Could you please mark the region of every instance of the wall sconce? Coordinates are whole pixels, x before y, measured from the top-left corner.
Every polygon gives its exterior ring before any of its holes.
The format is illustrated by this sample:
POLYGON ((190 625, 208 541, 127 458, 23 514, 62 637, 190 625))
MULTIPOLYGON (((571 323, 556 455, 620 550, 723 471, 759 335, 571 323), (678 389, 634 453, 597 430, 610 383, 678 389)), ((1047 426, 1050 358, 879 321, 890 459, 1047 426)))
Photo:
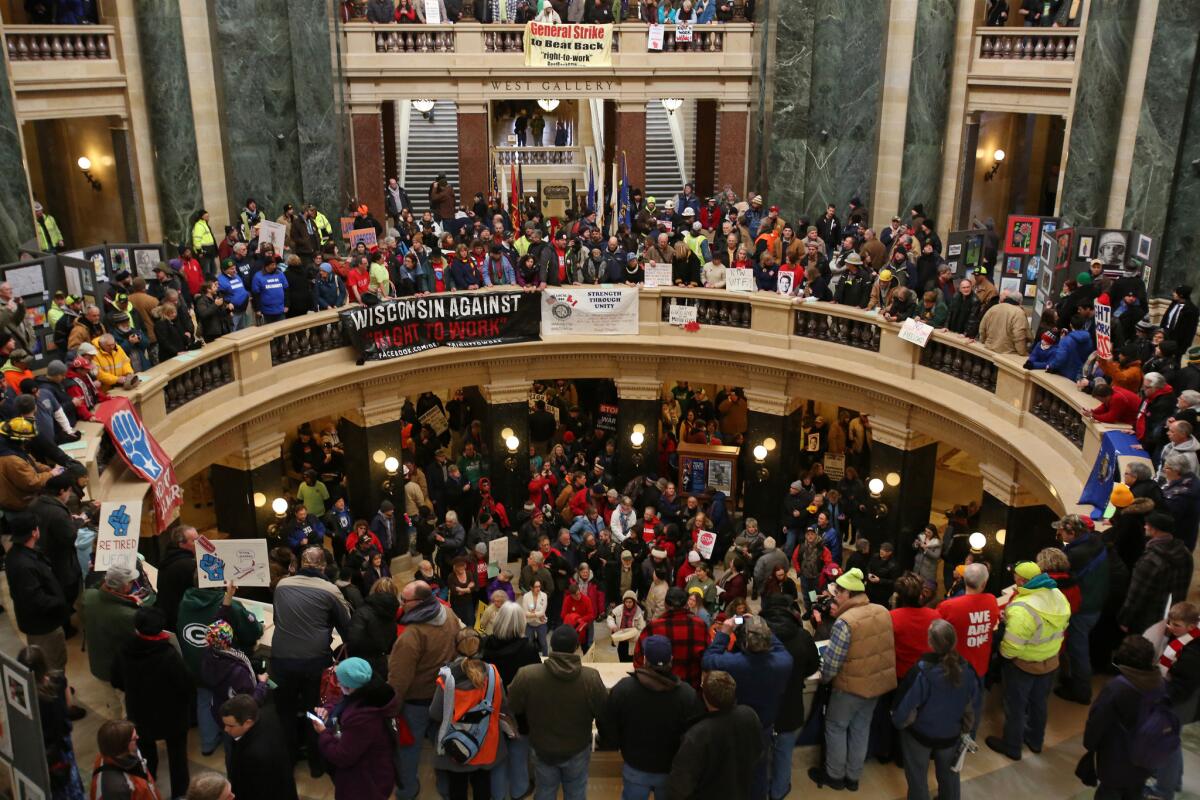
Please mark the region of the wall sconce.
POLYGON ((1004 546, 1006 539, 1006 529, 999 529, 995 534, 994 538, 997 543, 1004 546))
POLYGON ((382 450, 376 450, 372 455, 372 459, 374 463, 382 465, 387 458, 387 454, 382 450))
POLYGON ((642 450, 645 440, 645 428, 641 423, 634 426, 630 436, 630 440, 633 450, 631 456, 631 460, 635 469, 640 469, 643 463, 643 455, 642 450))
POLYGON ((277 497, 272 501, 271 506, 272 510, 277 518, 281 520, 285 518, 289 507, 288 501, 282 497, 277 497))
POLYGON ((878 478, 873 478, 868 481, 867 487, 872 498, 876 498, 880 497, 884 489, 884 481, 878 478))
POLYGON ((253 503, 256 508, 262 508, 266 506, 267 500, 265 494, 259 492, 253 493, 253 503))
POLYGON ((412 101, 413 107, 421 114, 423 118, 431 122, 433 121, 433 111, 436 104, 434 100, 430 99, 417 99, 412 101))
POLYGON ((890 472, 885 477, 886 485, 894 488, 899 486, 901 482, 901 476, 895 472, 890 472))
POLYGON ((662 98, 660 102, 663 108, 666 110, 668 114, 674 114, 678 109, 682 107, 684 101, 680 98, 662 98))
POLYGON ((517 465, 516 455, 520 446, 520 439, 509 429, 505 429, 510 432, 504 439, 507 455, 504 464, 506 468, 509 472, 515 472, 517 465))
POLYGON ((537 101, 538 106, 548 113, 552 112, 558 108, 560 104, 560 101, 556 99, 541 99, 537 101))
POLYGON ((765 460, 768 454, 769 450, 765 443, 755 446, 752 452, 757 469, 756 471, 757 479, 761 482, 765 482, 769 477, 769 471, 765 464, 765 460))
POLYGON ((389 477, 394 477, 398 474, 400 467, 400 462, 395 456, 387 456, 383 463, 386 472, 389 477))
POLYGON ((993 164, 991 168, 984 176, 984 181, 992 181, 1000 168, 1002 163, 1006 157, 1005 150, 997 148, 993 154, 993 164))
POLYGON ((978 531, 971 534, 968 538, 968 543, 973 554, 977 555, 981 554, 987 543, 987 538, 983 533, 978 531))
POLYGON ((84 176, 91 186, 93 190, 98 192, 102 190, 102 185, 90 172, 93 163, 86 156, 82 156, 77 159, 77 165, 82 172, 84 176))

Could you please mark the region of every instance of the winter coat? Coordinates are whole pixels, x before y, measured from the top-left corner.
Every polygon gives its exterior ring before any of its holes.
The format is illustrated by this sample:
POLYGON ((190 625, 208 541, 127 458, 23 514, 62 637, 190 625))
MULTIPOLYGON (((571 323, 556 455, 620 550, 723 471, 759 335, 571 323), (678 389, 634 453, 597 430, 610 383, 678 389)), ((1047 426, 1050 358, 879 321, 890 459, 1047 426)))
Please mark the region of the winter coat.
POLYGON ((991 307, 984 315, 980 322, 978 339, 985 347, 997 354, 1014 354, 1022 356, 1027 355, 1030 335, 1028 321, 1021 306, 1007 301, 991 307))
POLYGON ((978 335, 979 324, 982 314, 982 307, 978 297, 973 292, 965 296, 957 292, 949 302, 946 326, 950 331, 972 338, 978 335))
POLYGON ((351 693, 331 709, 327 725, 317 738, 321 755, 335 770, 333 778, 335 800, 388 800, 395 788, 394 756, 397 749, 397 739, 389 721, 400 713, 402 703, 390 685, 380 681, 374 681, 351 693))
POLYGON ((1071 576, 1080 590, 1081 601, 1078 613, 1090 613, 1102 611, 1107 597, 1110 569, 1108 552, 1102 539, 1098 535, 1087 534, 1064 546, 1071 568, 1071 576))
POLYGON ((71 595, 68 601, 73 602, 82 582, 82 571, 75 545, 78 527, 66 506, 55 497, 48 495, 39 495, 28 509, 37 517, 40 533, 37 549, 47 555, 55 578, 65 593, 71 595))
POLYGON ((197 585, 197 562, 194 552, 180 548, 174 547, 168 549, 159 566, 156 586, 158 597, 156 604, 166 616, 165 629, 174 632, 178 630, 177 625, 178 610, 185 591, 197 585))
POLYGON ((293 760, 289 754, 275 713, 262 713, 252 728, 239 739, 231 742, 228 773, 228 780, 236 797, 264 800, 297 800, 297 793, 293 771, 293 760))
POLYGON ((7 555, 6 572, 18 629, 27 635, 38 636, 48 634, 61 627, 69 618, 70 606, 64 596, 62 587, 56 578, 52 564, 47 555, 38 550, 21 545, 14 545, 7 555))
POLYGON ((232 649, 222 650, 206 647, 200 657, 200 676, 202 685, 209 688, 212 696, 210 713, 219 724, 220 720, 219 709, 224 702, 237 694, 250 694, 261 707, 265 701, 269 687, 266 682, 259 682, 251 664, 245 654, 240 651, 232 649))
MULTIPOLYGON (((435 770, 450 772, 472 772, 481 769, 489 769, 507 759, 507 738, 503 733, 498 732, 495 756, 491 763, 472 765, 459 763, 447 754, 438 754, 435 749, 433 764, 435 770)), ((463 659, 459 658, 449 665, 456 695, 458 691, 472 691, 477 688, 486 689, 486 683, 481 687, 476 687, 463 668, 463 659)), ((439 729, 444 719, 446 697, 443 685, 440 681, 430 705, 430 725, 439 729)), ((503 684, 501 683, 498 702, 495 713, 500 714, 506 717, 510 716, 503 684)), ((493 666, 484 664, 486 671, 491 672, 493 666)), ((454 704, 458 697, 453 697, 450 702, 454 704)), ((498 677, 499 669, 495 668, 498 677)))
POLYGON ((184 665, 177 644, 168 636, 156 639, 149 639, 135 634, 119 650, 112 666, 111 681, 114 688, 125 691, 126 716, 137 725, 140 736, 147 739, 164 739, 185 734, 189 726, 189 710, 193 705, 193 683, 184 665))
POLYGON ((560 764, 581 752, 591 749, 593 720, 605 724, 603 717, 608 691, 595 668, 583 667, 579 653, 552 652, 543 663, 522 667, 510 687, 509 700, 512 713, 527 717, 530 730, 530 743, 539 760, 549 764, 560 764))
POLYGON ((387 661, 397 636, 397 616, 399 609, 399 601, 395 595, 389 592, 377 592, 367 596, 362 606, 356 610, 351 618, 346 644, 346 657, 359 657, 371 663, 376 679, 385 680, 387 676, 387 661))
POLYGON ((1124 604, 1118 614, 1117 621, 1132 633, 1141 632, 1160 620, 1169 596, 1172 602, 1181 602, 1187 598, 1193 569, 1193 558, 1185 543, 1172 535, 1148 540, 1143 553, 1134 566, 1124 604))
POLYGON ((91 673, 100 681, 111 682, 112 670, 116 655, 127 642, 134 637, 134 618, 139 606, 132 601, 114 594, 102 588, 91 588, 84 591, 82 606, 87 654, 91 673))
POLYGON ((1185 544, 1190 552, 1195 546, 1197 535, 1197 528, 1200 523, 1200 478, 1193 474, 1184 476, 1163 486, 1163 507, 1175 520, 1175 536, 1185 544))
POLYGON ((797 730, 805 724, 804 692, 807 679, 819 670, 820 658, 812 637, 803 626, 794 611, 794 601, 786 595, 770 595, 764 599, 761 615, 788 653, 792 658, 792 667, 774 724, 776 730, 785 732, 797 730))
POLYGON ((1162 678, 1158 670, 1140 670, 1120 665, 1121 676, 1107 682, 1091 706, 1084 731, 1084 748, 1095 755, 1097 775, 1102 786, 1115 789, 1140 790, 1150 775, 1149 770, 1133 765, 1130 758, 1132 738, 1136 731, 1140 708, 1153 697, 1163 691, 1162 678))
POLYGON ((773 636, 770 651, 754 653, 737 648, 729 650, 730 636, 721 630, 713 638, 702 660, 702 668, 707 671, 720 670, 730 673, 737 683, 737 700, 739 704, 751 707, 756 713, 764 729, 773 725, 781 709, 780 701, 788 686, 793 666, 793 658, 777 637, 773 636))
POLYGON ((703 706, 695 690, 668 669, 661 670, 650 667, 641 667, 618 682, 610 692, 604 709, 610 728, 609 733, 620 750, 624 762, 634 769, 657 774, 667 774, 688 726, 688 720, 701 713, 703 706))
POLYGON ((480 653, 481 658, 497 667, 505 687, 509 686, 521 668, 533 664, 540 664, 541 660, 536 646, 527 638, 523 636, 515 639, 502 640, 490 635, 484 640, 480 653))
POLYGON ((667 800, 695 800, 699 798, 726 798, 730 800, 748 800, 755 765, 764 756, 762 724, 752 709, 744 705, 737 705, 727 711, 710 712, 693 723, 685 735, 673 763, 667 785, 667 800))
POLYGON ((950 681, 939 661, 932 653, 926 653, 910 671, 896 692, 896 701, 891 713, 896 727, 907 730, 922 744, 933 747, 949 747, 956 743, 962 733, 970 731, 979 701, 979 680, 971 664, 960 657, 962 671, 957 686, 950 681))
POLYGON ((106 798, 120 800, 161 800, 162 795, 156 785, 153 777, 148 775, 145 762, 140 755, 123 755, 118 759, 110 759, 97 754, 93 766, 89 798, 106 798))
POLYGON ((206 341, 211 342, 232 331, 232 320, 229 307, 223 303, 218 306, 214 299, 202 294, 196 298, 195 309, 196 317, 201 329, 201 335, 206 341))
POLYGON ((1071 380, 1077 380, 1082 372, 1084 363, 1095 348, 1091 335, 1087 330, 1074 330, 1059 341, 1047 366, 1047 371, 1051 373, 1061 375, 1071 380))

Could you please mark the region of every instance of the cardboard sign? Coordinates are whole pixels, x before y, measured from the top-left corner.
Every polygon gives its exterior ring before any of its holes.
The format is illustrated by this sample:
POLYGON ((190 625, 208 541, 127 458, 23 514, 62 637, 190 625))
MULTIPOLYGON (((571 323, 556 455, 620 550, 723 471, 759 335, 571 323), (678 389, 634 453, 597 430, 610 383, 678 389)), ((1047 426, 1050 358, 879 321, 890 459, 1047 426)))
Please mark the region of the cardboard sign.
POLYGON ((278 255, 283 254, 285 248, 286 236, 286 226, 281 223, 266 221, 259 223, 259 243, 260 249, 262 244, 269 243, 274 247, 274 252, 278 255))
POLYGON ((599 404, 599 412, 596 423, 596 427, 603 430, 614 432, 617 430, 617 422, 618 406, 610 404, 599 404))
POLYGON ((444 21, 441 18, 441 9, 439 0, 424 0, 425 16, 425 24, 439 24, 444 21))
POLYGON ((493 564, 501 566, 507 563, 509 559, 508 552, 508 541, 507 537, 501 537, 491 540, 488 544, 488 558, 489 564, 493 564))
POLYGON ((354 250, 360 242, 366 245, 369 250, 376 250, 378 245, 376 232, 373 227, 366 229, 360 229, 351 231, 348 238, 350 248, 354 250))
POLYGON ((341 235, 343 239, 347 239, 353 230, 353 226, 355 218, 352 216, 348 217, 340 217, 339 219, 340 223, 341 235))
POLYGON ((644 269, 644 285, 646 288, 669 287, 672 285, 672 265, 668 263, 648 263, 644 269))
POLYGON ((750 292, 755 291, 756 287, 753 270, 745 268, 727 268, 725 273, 726 287, 727 291, 744 292, 750 292))
POLYGON ((704 559, 711 558, 716 542, 716 533, 706 530, 699 533, 697 539, 697 550, 704 559))
POLYGON ((1112 315, 1111 306, 1107 303, 1096 300, 1094 304, 1094 312, 1096 345, 1097 357, 1107 359, 1112 359, 1111 324, 1112 315))
POLYGON ((433 406, 418 418, 421 424, 432 429, 438 437, 448 429, 448 423, 445 415, 441 408, 437 406, 433 406))
POLYGON ((845 455, 841 453, 837 454, 827 453, 823 457, 823 465, 826 476, 832 481, 839 481, 844 477, 845 467, 845 455))
POLYGON ((648 32, 647 49, 650 51, 663 51, 665 33, 665 27, 660 24, 652 24, 648 26, 648 32))
POLYGON ((934 329, 933 327, 922 322, 914 318, 909 318, 902 325, 898 335, 900 339, 910 342, 920 347, 925 347, 934 329))
POLYGON ((197 563, 198 584, 200 588, 224 587, 231 584, 241 587, 270 587, 270 577, 267 541, 263 539, 210 540, 202 536, 197 539, 198 556, 197 563))
POLYGON ((691 23, 679 23, 676 28, 675 41, 685 43, 693 41, 693 27, 691 23))
POLYGON ((697 317, 698 307, 693 305, 683 305, 675 304, 670 306, 669 313, 669 324, 681 326, 688 323, 697 321, 697 317))
POLYGON ((96 571, 103 572, 113 565, 120 565, 130 569, 136 568, 141 521, 142 505, 140 501, 102 504, 100 512, 100 523, 96 541, 95 564, 96 571))

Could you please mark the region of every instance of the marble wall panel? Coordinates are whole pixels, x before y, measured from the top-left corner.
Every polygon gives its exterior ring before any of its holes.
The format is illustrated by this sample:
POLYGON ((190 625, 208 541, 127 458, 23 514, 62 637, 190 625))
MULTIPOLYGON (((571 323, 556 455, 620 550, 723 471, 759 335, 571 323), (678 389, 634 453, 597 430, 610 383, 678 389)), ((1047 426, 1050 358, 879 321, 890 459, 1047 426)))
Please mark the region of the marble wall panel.
POLYGON ((20 131, 16 117, 8 70, 8 60, 0 54, 0 63, 4 65, 5 74, 0 77, 0 262, 16 261, 20 245, 34 237, 34 232, 29 183, 25 171, 20 131))

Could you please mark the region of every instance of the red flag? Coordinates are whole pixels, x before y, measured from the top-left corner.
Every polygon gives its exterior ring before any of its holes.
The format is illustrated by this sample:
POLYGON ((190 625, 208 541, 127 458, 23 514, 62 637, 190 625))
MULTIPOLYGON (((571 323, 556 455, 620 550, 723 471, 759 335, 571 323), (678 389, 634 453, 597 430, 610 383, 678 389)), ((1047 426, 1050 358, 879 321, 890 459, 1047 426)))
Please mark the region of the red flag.
POLYGON ((174 511, 182 505, 182 491, 177 482, 171 461, 144 425, 137 412, 125 397, 114 397, 98 405, 93 411, 94 417, 104 424, 109 440, 128 468, 137 476, 151 484, 153 490, 157 532, 162 533, 171 523, 174 511))
POLYGON ((520 189, 518 185, 517 170, 515 165, 511 165, 511 190, 510 211, 514 230, 519 230, 522 222, 520 205, 521 201, 520 189))

